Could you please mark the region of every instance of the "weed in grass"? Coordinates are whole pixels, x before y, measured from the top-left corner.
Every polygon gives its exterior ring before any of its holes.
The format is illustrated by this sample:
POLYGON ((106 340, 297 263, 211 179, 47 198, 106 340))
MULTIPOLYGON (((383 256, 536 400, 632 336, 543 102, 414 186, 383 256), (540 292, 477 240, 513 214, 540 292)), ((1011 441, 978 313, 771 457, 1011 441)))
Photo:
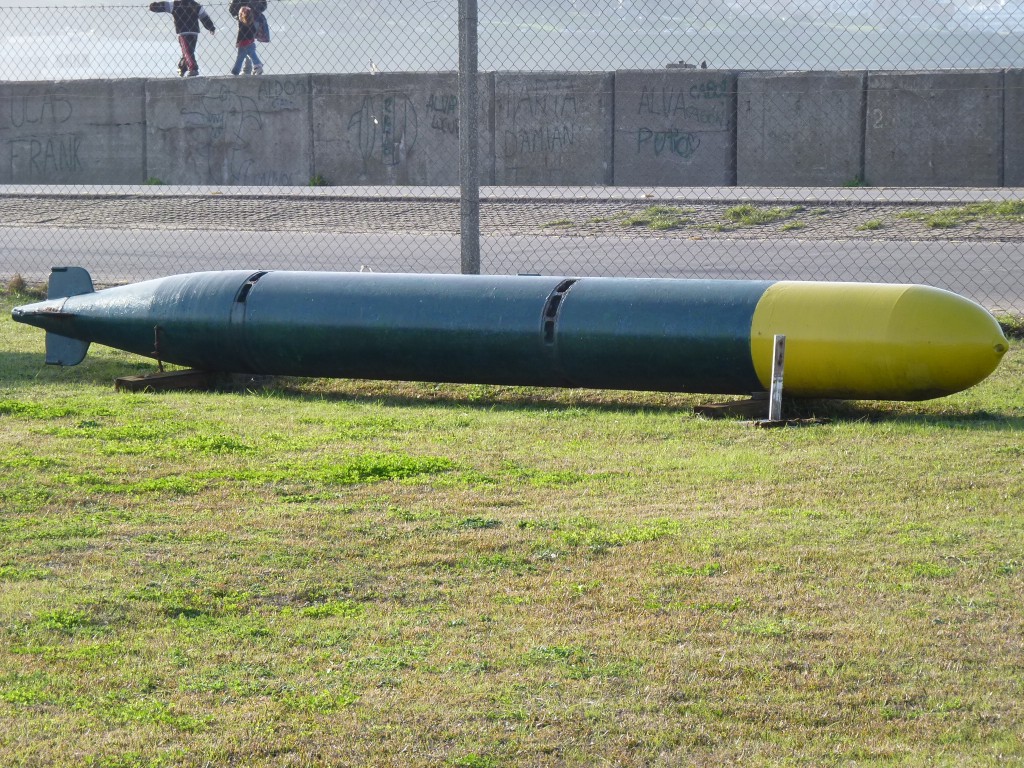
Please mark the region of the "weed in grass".
POLYGON ((635 227, 647 227, 653 230, 661 231, 679 228, 693 223, 692 210, 671 206, 654 205, 635 213, 622 215, 621 221, 624 226, 635 227))
POLYGON ((81 611, 70 609, 57 609, 50 611, 46 611, 39 615, 36 622, 37 626, 69 635, 91 627, 93 623, 89 616, 81 611))
POLYGON ((712 562, 700 566, 674 565, 667 567, 662 571, 663 575, 675 575, 689 577, 709 577, 722 575, 726 569, 721 562, 712 562))
POLYGON ((542 225, 543 228, 562 228, 572 226, 573 223, 571 219, 563 218, 548 222, 542 225))
POLYGON ((30 566, 6 565, 0 565, 0 582, 30 581, 44 579, 51 574, 50 570, 42 568, 30 566))
POLYGON ((505 573, 520 575, 534 573, 538 570, 536 565, 525 556, 517 556, 500 553, 469 556, 457 559, 454 564, 454 570, 492 574, 505 573))
POLYGON ((996 573, 1002 576, 1011 576, 1024 571, 1024 561, 1018 560, 1010 560, 1000 563, 996 567, 996 573))
POLYGON ((281 703, 289 710, 306 713, 325 714, 333 713, 353 705, 359 700, 359 696, 351 690, 343 688, 339 691, 318 691, 309 693, 291 692, 280 697, 281 703))
POLYGON ((734 224, 745 226, 761 226, 786 220, 804 210, 803 206, 795 206, 787 208, 764 208, 748 204, 741 204, 727 209, 724 216, 734 224))
POLYGON ((856 231, 876 231, 880 230, 884 227, 884 223, 880 220, 876 219, 871 219, 856 227, 856 231))
POLYGON ((737 627, 738 633, 761 638, 780 638, 789 636, 793 631, 793 621, 787 618, 761 617, 751 621, 740 623, 737 627))
POLYGON ((7 293, 11 295, 21 295, 26 291, 27 285, 21 274, 15 274, 10 279, 7 286, 7 293))
POLYGON ((60 403, 43 404, 10 400, 0 400, 0 416, 11 416, 29 420, 52 419, 66 418, 77 413, 76 409, 60 403))
POLYGON ((353 618, 363 615, 365 608, 360 604, 350 600, 343 600, 339 601, 331 601, 314 605, 302 609, 298 612, 303 616, 311 618, 340 617, 345 618, 353 618))
POLYGON ((931 228, 954 228, 962 225, 981 221, 998 220, 1016 223, 1024 223, 1024 199, 998 202, 981 202, 941 209, 936 211, 910 211, 899 214, 900 218, 922 222, 931 228))
POLYGON ((932 579, 946 579, 956 575, 956 569, 943 564, 928 562, 917 562, 910 565, 910 572, 915 578, 932 579))
POLYGON ((557 666, 569 669, 580 669, 590 667, 593 657, 593 653, 580 645, 555 645, 553 646, 541 646, 533 649, 523 656, 523 663, 528 665, 557 666))
POLYGON ((558 532, 552 540, 563 546, 586 548, 593 552, 605 552, 612 548, 643 542, 653 542, 665 537, 678 536, 682 529, 678 521, 662 519, 639 524, 603 525, 592 520, 581 517, 566 524, 557 524, 554 530, 558 532))
POLYGON ((485 518, 477 516, 472 516, 460 520, 454 523, 454 527, 466 529, 488 529, 500 527, 502 524, 500 520, 489 518, 485 518))
POLYGON ((806 224, 804 222, 796 221, 788 222, 781 227, 781 231, 797 231, 802 229, 806 227, 806 224))
POLYGON ((469 753, 464 755, 452 758, 447 762, 454 768, 498 768, 506 763, 503 761, 489 756, 476 753, 469 753))
POLYGON ((1012 339, 1024 339, 1024 314, 1020 315, 999 315, 997 318, 1006 336, 1012 339))

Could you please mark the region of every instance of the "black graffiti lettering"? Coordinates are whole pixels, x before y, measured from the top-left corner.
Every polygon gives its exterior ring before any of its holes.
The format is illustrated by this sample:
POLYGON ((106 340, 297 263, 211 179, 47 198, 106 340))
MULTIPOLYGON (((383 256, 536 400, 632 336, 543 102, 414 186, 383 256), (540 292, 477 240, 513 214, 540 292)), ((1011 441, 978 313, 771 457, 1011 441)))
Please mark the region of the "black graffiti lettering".
POLYGON ((720 80, 714 81, 706 81, 692 86, 690 90, 690 95, 692 98, 713 99, 718 100, 727 98, 730 92, 728 77, 724 77, 720 80))
POLYGON ((427 110, 432 113, 451 114, 457 114, 458 108, 458 99, 456 95, 450 94, 439 94, 431 93, 427 101, 427 110))
POLYGON ((557 124, 531 128, 527 128, 505 131, 504 138, 504 150, 506 156, 529 154, 544 154, 561 152, 573 146, 577 136, 577 127, 572 124, 557 124))
POLYGON ((578 114, 577 96, 573 93, 558 93, 536 92, 524 89, 517 94, 510 97, 509 101, 513 106, 511 111, 513 119, 517 119, 522 115, 533 117, 563 118, 578 114))
POLYGON ((686 109, 685 93, 676 89, 663 88, 659 90, 655 89, 649 89, 645 86, 641 93, 638 108, 638 114, 670 116, 686 109))
POLYGON ((64 123, 71 119, 73 112, 72 104, 67 98, 56 96, 47 96, 39 99, 26 95, 19 98, 11 99, 10 125, 15 128, 20 128, 27 125, 36 125, 45 123, 58 124, 64 123))
POLYGON ((689 159, 693 157, 700 145, 700 138, 697 134, 676 129, 658 131, 647 128, 639 128, 637 136, 637 150, 639 154, 646 150, 652 152, 656 158, 667 152, 684 159, 689 159))
POLYGON ((675 118, 681 118, 686 121, 704 126, 726 127, 726 116, 724 106, 721 102, 706 103, 704 96, 694 95, 694 89, 700 89, 697 85, 687 93, 673 89, 642 89, 636 113, 642 115, 675 118))
POLYGON ((374 160, 386 166, 395 166, 400 164, 415 145, 418 137, 418 118, 416 110, 408 96, 402 93, 364 94, 360 109, 351 115, 347 125, 349 132, 355 134, 355 142, 364 163, 374 160))
POLYGON ((79 155, 82 138, 73 134, 46 138, 17 138, 9 141, 10 155, 10 164, 12 169, 26 165, 30 177, 39 177, 49 173, 79 173, 83 168, 79 155))
POLYGON ((285 81, 275 80, 264 80, 260 82, 258 94, 258 100, 274 100, 288 97, 305 96, 307 92, 307 88, 305 82, 300 80, 289 80, 285 81))
POLYGON ((458 135, 459 131, 459 124, 458 119, 439 115, 435 115, 431 120, 431 128, 440 132, 454 135, 458 135))

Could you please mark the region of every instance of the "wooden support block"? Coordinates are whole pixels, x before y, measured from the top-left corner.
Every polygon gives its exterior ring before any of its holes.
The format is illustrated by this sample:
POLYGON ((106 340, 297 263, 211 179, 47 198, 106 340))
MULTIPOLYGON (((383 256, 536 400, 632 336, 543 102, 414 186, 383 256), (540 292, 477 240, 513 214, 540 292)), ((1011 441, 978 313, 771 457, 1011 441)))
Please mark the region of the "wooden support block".
POLYGON ((768 393, 753 393, 749 399, 695 406, 692 411, 696 414, 710 418, 741 417, 752 418, 767 416, 769 407, 768 393))
POLYGON ((184 390, 206 390, 214 387, 214 376, 208 372, 193 370, 181 370, 134 376, 118 377, 115 382, 115 390, 123 392, 154 392, 184 390))

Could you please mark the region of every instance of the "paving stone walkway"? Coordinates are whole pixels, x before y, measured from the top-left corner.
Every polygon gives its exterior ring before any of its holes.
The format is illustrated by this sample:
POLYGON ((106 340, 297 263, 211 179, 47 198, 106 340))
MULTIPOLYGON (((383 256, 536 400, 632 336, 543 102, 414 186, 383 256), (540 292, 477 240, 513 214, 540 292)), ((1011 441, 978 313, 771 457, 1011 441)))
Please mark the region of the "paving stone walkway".
MULTIPOLYGON (((790 202, 762 203, 571 199, 515 199, 481 202, 481 232, 486 235, 534 235, 638 238, 839 240, 1013 242, 1024 240, 1024 203, 937 203, 790 202)), ((459 231, 459 202, 453 199, 389 197, 269 197, 207 194, 174 197, 0 194, 0 226, 102 229, 176 229, 380 233, 452 234, 459 231)))

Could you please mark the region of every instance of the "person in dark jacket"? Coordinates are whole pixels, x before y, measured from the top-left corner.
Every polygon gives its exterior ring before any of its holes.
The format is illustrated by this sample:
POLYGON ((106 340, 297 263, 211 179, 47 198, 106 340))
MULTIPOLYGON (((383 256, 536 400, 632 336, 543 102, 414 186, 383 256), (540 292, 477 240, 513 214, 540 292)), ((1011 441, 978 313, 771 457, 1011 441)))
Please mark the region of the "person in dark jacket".
MULTIPOLYGON (((270 43, 270 29, 265 14, 267 7, 267 0, 231 0, 228 8, 229 14, 237 20, 242 7, 250 7, 254 14, 255 42, 270 43)), ((247 57, 243 65, 242 74, 253 74, 252 61, 247 57)))
POLYGON ((192 77, 199 75, 199 69, 195 53, 197 41, 200 31, 200 23, 213 35, 216 31, 214 23, 201 4, 195 0, 170 0, 163 2, 150 2, 149 10, 156 13, 170 13, 173 17, 175 27, 182 53, 177 69, 179 77, 185 76, 192 77))
POLYGON ((250 6, 241 6, 238 15, 238 28, 236 44, 238 51, 235 63, 231 73, 236 76, 241 72, 244 64, 250 64, 252 75, 263 75, 263 65, 256 51, 256 37, 257 31, 254 12, 250 6))

